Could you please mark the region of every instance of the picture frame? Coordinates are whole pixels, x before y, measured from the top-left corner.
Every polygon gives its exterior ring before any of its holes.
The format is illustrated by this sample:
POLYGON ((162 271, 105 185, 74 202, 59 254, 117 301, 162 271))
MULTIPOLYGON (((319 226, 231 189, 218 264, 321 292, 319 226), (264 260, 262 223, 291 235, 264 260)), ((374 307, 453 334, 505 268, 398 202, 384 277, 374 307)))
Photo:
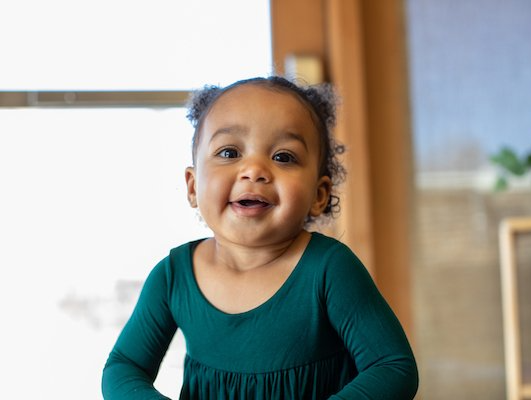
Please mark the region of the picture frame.
POLYGON ((531 383, 524 383, 522 367, 522 351, 520 313, 520 309, 518 289, 518 267, 516 249, 516 240, 519 235, 531 233, 531 217, 513 217, 502 220, 499 227, 500 259, 503 324, 507 399, 516 400, 531 399, 531 383))

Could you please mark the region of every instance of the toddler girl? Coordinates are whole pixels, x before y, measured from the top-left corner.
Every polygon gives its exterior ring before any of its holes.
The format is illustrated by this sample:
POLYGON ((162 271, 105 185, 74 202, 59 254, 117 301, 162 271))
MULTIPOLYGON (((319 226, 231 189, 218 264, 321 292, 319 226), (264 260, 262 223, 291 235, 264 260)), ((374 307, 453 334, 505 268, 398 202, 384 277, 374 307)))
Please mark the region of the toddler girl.
POLYGON ((185 173, 189 201, 213 232, 213 237, 188 243, 174 249, 153 269, 146 281, 135 309, 112 350, 103 373, 103 392, 106 399, 168 399, 152 387, 160 364, 177 329, 181 329, 185 337, 187 350, 181 399, 413 399, 419 384, 415 360, 399 322, 377 289, 363 265, 349 249, 339 241, 305 229, 311 222, 334 214, 340 202, 332 192, 345 173, 336 156, 340 149, 333 141, 331 131, 335 118, 333 94, 329 87, 300 87, 278 76, 239 81, 225 88, 207 87, 192 98, 189 117, 195 127, 193 142, 193 164, 185 173))

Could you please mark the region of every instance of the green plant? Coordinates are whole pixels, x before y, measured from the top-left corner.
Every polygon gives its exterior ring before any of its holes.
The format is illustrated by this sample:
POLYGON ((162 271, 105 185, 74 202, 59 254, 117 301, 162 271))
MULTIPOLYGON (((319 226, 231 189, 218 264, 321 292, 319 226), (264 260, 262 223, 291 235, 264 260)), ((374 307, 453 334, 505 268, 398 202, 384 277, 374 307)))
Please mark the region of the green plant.
POLYGON ((508 178, 510 175, 519 176, 523 176, 529 171, 531 171, 531 153, 520 157, 509 147, 504 147, 496 154, 490 156, 490 160, 499 168, 499 174, 495 186, 495 190, 501 191, 507 189, 508 185, 508 178))

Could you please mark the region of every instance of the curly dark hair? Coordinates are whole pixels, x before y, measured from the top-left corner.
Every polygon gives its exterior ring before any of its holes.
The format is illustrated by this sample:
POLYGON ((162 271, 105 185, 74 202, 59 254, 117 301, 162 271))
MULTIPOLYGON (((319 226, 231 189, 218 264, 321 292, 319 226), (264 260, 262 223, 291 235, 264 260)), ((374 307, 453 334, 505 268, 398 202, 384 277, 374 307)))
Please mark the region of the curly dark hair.
MULTIPOLYGON (((195 129, 192 141, 192 148, 194 164, 202 123, 215 103, 222 95, 235 88, 244 85, 256 85, 265 87, 271 90, 276 90, 290 93, 296 96, 305 107, 309 110, 320 137, 321 154, 320 165, 320 176, 328 176, 331 180, 333 189, 326 208, 323 212, 323 216, 335 216, 340 210, 340 199, 335 193, 335 188, 345 180, 346 171, 338 157, 345 149, 343 145, 336 142, 332 132, 336 122, 336 112, 337 96, 331 84, 324 84, 309 86, 299 85, 285 78, 278 76, 252 78, 238 81, 226 87, 207 85, 200 90, 194 92, 189 100, 187 117, 195 129)), ((314 218, 308 217, 307 223, 315 222, 314 218)))

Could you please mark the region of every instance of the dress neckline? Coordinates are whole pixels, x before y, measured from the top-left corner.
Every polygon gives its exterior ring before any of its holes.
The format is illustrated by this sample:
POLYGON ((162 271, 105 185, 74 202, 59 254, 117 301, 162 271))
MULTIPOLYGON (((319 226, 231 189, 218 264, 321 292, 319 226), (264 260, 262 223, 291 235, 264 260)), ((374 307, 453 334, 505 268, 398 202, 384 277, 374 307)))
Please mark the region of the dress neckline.
POLYGON ((311 236, 301 256, 293 269, 281 286, 266 300, 257 306, 245 311, 234 313, 225 312, 214 305, 208 300, 201 290, 198 283, 193 270, 193 258, 194 252, 197 247, 205 238, 191 242, 189 248, 189 263, 187 271, 190 275, 190 278, 192 282, 192 289, 195 294, 207 308, 211 310, 216 314, 226 318, 242 318, 252 316, 262 311, 263 309, 277 301, 289 288, 296 279, 296 276, 300 273, 299 271, 305 263, 305 260, 310 256, 312 245, 318 235, 318 232, 309 232, 311 236))

